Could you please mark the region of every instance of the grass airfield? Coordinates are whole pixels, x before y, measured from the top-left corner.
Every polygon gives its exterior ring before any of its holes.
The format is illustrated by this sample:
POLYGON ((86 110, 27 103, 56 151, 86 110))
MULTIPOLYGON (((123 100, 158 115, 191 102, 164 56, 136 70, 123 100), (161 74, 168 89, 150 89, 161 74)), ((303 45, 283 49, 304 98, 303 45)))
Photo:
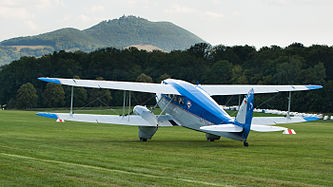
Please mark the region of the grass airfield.
MULTIPOLYGON (((215 142, 206 142, 205 134, 180 127, 165 127, 158 130, 150 142, 139 142, 137 127, 114 125, 80 123, 72 122, 58 123, 53 119, 43 118, 35 115, 36 111, 7 111, 0 111, 0 186, 122 186, 264 186, 333 186, 333 121, 323 121, 284 125, 295 130, 297 135, 284 135, 280 132, 268 133, 261 133, 251 132, 248 139, 249 147, 244 147, 241 142, 223 138, 215 142)), ((83 111, 83 113, 97 113, 101 111, 83 111)), ((114 114, 106 109, 103 113, 114 114)))

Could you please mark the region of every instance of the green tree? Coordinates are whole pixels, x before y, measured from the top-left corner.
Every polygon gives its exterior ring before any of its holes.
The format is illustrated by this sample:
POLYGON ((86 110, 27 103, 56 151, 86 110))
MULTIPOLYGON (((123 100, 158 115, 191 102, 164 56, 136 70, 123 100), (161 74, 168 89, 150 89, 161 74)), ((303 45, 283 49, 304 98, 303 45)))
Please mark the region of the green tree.
POLYGON ((233 66, 232 65, 229 61, 225 60, 220 60, 216 62, 215 62, 212 67, 211 67, 209 72, 205 73, 208 78, 207 82, 208 81, 210 83, 223 83, 223 84, 232 82, 231 81, 232 75, 232 70, 233 66))
POLYGON ((81 87, 75 87, 74 90, 74 106, 80 106, 80 107, 85 105, 87 104, 88 94, 86 89, 81 87))
POLYGON ((38 96, 35 88, 32 84, 28 82, 20 86, 20 87, 17 92, 16 101, 16 107, 20 109, 26 109, 34 107, 37 105, 38 96))
POLYGON ((142 73, 137 77, 136 81, 139 82, 146 82, 150 83, 153 82, 152 78, 149 76, 143 73, 142 73))
POLYGON ((52 83, 47 83, 46 87, 42 95, 43 102, 43 106, 48 107, 57 107, 64 106, 65 102, 65 95, 63 87, 61 85, 52 83))
POLYGON ((162 74, 159 78, 160 82, 161 81, 171 78, 171 76, 166 73, 162 74))
POLYGON ((232 75, 231 82, 234 84, 247 84, 248 82, 246 76, 243 71, 241 66, 239 65, 235 65, 234 67, 233 65, 232 71, 232 75))
POLYGON ((205 58, 209 55, 209 51, 211 51, 211 47, 212 48, 210 44, 206 43, 198 43, 190 47, 187 51, 188 53, 197 57, 204 58, 205 58))
MULTIPOLYGON (((88 92, 89 97, 88 101, 90 106, 107 106, 111 105, 111 102, 112 98, 111 93, 109 89, 90 89, 88 92)), ((98 77, 95 79, 100 80, 104 80, 104 78, 102 77, 98 77)))
MULTIPOLYGON (((138 104, 142 105, 149 104, 153 104, 153 95, 148 93, 135 93, 135 100, 138 104)), ((144 82, 151 83, 153 82, 151 77, 143 73, 141 73, 136 79, 137 82, 144 82)))
POLYGON ((310 67, 304 70, 301 75, 302 75, 302 79, 300 79, 304 81, 304 83, 311 84, 324 84, 325 82, 326 74, 326 70, 323 64, 323 63, 319 62, 321 63, 316 64, 312 67, 310 67))
MULTIPOLYGON (((86 89, 82 87, 74 87, 74 104, 73 102, 74 107, 81 107, 87 104, 88 100, 88 94, 86 89)), ((70 106, 71 98, 71 93, 72 87, 66 86, 64 90, 65 90, 65 94, 66 106, 70 106)), ((79 76, 75 76, 72 78, 76 79, 80 79, 80 77, 79 76)))
POLYGON ((290 58, 288 58, 288 61, 281 63, 277 64, 276 71, 275 75, 273 77, 274 84, 298 84, 302 71, 302 66, 304 63, 304 59, 298 56, 294 56, 290 58))

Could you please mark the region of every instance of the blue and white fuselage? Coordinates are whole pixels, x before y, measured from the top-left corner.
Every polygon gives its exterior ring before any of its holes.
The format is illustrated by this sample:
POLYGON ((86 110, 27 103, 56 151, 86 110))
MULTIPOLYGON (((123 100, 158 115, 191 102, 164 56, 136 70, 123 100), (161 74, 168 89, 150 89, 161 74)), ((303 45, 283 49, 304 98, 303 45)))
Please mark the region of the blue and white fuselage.
POLYGON ((156 97, 159 107, 167 113, 171 115, 180 125, 188 128, 218 136, 221 136, 238 140, 242 141, 245 139, 241 137, 241 133, 217 132, 203 130, 199 127, 210 125, 235 124, 234 119, 217 104, 199 85, 194 85, 190 83, 184 81, 171 79, 168 79, 162 82, 162 84, 167 84, 172 86, 178 91, 180 95, 160 94, 156 94, 156 97))

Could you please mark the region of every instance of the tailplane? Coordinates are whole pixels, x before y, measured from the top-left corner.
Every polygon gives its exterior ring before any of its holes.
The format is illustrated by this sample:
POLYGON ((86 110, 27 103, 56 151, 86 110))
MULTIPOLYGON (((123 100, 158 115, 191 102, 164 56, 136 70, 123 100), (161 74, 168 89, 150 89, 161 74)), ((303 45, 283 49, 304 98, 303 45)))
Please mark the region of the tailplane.
POLYGON ((236 117, 235 120, 235 124, 241 127, 243 127, 243 132, 240 134, 244 140, 244 145, 247 146, 246 140, 250 131, 251 127, 252 118, 253 114, 254 95, 254 91, 252 88, 248 93, 243 100, 236 117))

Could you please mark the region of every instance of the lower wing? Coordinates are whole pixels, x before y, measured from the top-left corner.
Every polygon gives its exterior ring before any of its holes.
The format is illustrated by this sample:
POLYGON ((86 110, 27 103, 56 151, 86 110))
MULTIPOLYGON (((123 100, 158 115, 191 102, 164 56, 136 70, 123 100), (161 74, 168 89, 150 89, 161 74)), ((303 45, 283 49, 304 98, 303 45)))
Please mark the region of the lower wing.
MULTIPOLYGON (((217 132, 242 132, 243 130, 243 128, 239 126, 232 124, 222 124, 221 125, 217 125, 203 126, 199 129, 206 130, 217 132)), ((251 125, 251 126, 250 130, 260 132, 268 132, 283 131, 288 130, 287 128, 283 127, 274 126, 258 125, 251 125)))
POLYGON ((205 130, 219 132, 242 132, 243 130, 243 128, 234 124, 221 124, 219 125, 214 125, 204 126, 200 127, 201 130, 205 130))
POLYGON ((289 117, 291 118, 283 117, 253 117, 252 122, 251 129, 252 131, 263 132, 267 132, 284 131, 283 134, 295 134, 295 131, 292 129, 284 128, 286 127, 273 126, 271 125, 282 124, 295 123, 299 123, 317 120, 321 118, 315 117, 289 117))
POLYGON ((252 125, 273 125, 280 124, 297 123, 307 122, 310 121, 318 120, 321 118, 315 117, 289 117, 291 118, 283 117, 253 117, 252 120, 252 125))
MULTIPOLYGON (((315 117, 293 117, 289 118, 285 117, 253 117, 252 119, 252 123, 250 129, 250 130, 260 132, 266 132, 285 131, 282 133, 287 134, 295 134, 295 131, 284 127, 274 126, 272 125, 281 124, 294 123, 298 123, 312 121, 320 119, 321 118, 315 117)), ((232 124, 222 124, 218 125, 203 126, 199 129, 219 132, 240 132, 244 129, 242 127, 232 124)))
MULTIPOLYGON (((142 118, 141 116, 135 115, 120 116, 118 115, 102 115, 80 114, 75 114, 71 115, 67 113, 36 113, 36 115, 49 118, 58 119, 62 121, 69 121, 82 122, 95 123, 116 124, 122 125, 137 126, 154 126, 142 118)), ((170 115, 165 115, 157 117, 158 121, 158 126, 179 126, 173 119, 170 115)))

